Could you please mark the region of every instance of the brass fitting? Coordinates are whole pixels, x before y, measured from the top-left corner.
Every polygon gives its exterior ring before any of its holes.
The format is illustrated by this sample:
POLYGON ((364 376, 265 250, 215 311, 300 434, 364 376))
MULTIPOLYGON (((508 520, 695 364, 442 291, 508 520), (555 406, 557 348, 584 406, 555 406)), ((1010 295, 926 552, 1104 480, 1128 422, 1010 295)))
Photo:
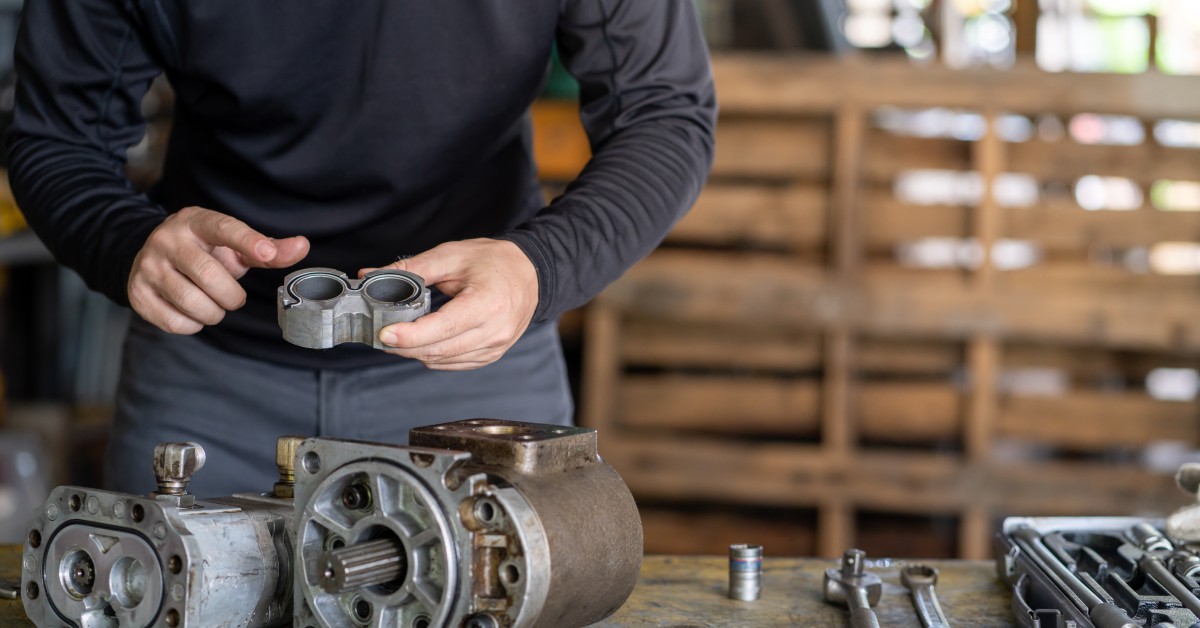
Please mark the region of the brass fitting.
POLYGON ((278 498, 294 498, 295 472, 295 462, 296 452, 306 437, 294 435, 286 435, 277 438, 276 455, 276 462, 279 473, 279 481, 274 484, 273 495, 278 498))

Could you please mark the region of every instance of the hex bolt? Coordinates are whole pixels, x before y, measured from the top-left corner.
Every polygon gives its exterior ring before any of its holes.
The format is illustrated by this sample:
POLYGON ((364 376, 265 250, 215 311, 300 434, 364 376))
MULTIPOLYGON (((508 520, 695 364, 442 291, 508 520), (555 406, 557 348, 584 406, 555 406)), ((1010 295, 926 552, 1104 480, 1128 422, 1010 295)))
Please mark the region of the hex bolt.
POLYGON ((279 473, 279 480, 274 484, 273 495, 278 498, 294 498, 296 452, 306 438, 302 436, 286 435, 278 438, 276 445, 276 463, 279 473))
POLYGON ((202 446, 194 442, 183 443, 161 443, 154 448, 153 466, 158 488, 158 495, 186 495, 189 478, 203 467, 205 462, 205 453, 202 446))

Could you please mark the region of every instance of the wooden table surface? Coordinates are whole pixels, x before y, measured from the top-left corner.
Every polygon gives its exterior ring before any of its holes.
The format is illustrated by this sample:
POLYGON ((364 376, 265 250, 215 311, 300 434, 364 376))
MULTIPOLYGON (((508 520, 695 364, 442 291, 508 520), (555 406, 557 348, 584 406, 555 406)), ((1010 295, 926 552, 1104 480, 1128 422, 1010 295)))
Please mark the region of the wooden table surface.
MULTIPOLYGON (((649 556, 644 560, 639 583, 630 599, 619 612, 596 627, 654 626, 678 628, 722 627, 764 628, 773 626, 848 627, 846 608, 824 603, 822 592, 823 570, 836 565, 834 560, 767 558, 764 562, 762 598, 754 602, 739 602, 727 598, 728 560, 722 557, 693 557, 649 556)), ((951 625, 981 628, 1014 626, 1009 593, 997 579, 992 562, 931 561, 940 571, 937 593, 951 625)), ((898 569, 902 562, 868 561, 868 568, 883 579, 883 594, 877 609, 881 627, 921 627, 906 587, 899 583, 898 569)), ((7 628, 31 627, 19 601, 0 600, 0 626, 7 628)), ((0 577, 12 579, 20 572, 20 547, 0 545, 0 577)))

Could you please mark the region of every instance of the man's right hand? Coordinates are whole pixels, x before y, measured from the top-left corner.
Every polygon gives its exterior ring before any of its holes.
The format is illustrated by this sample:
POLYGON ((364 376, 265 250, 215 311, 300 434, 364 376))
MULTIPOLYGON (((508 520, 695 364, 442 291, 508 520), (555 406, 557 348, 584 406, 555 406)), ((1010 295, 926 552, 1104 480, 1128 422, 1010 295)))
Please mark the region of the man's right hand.
POLYGON ((167 332, 179 334, 195 334, 205 326, 219 324, 227 311, 239 309, 246 303, 246 293, 237 281, 250 268, 285 268, 300 262, 309 252, 309 241, 302 236, 275 239, 264 236, 235 218, 199 207, 187 207, 170 216, 152 232, 133 262, 127 289, 130 304, 142 318, 167 332))

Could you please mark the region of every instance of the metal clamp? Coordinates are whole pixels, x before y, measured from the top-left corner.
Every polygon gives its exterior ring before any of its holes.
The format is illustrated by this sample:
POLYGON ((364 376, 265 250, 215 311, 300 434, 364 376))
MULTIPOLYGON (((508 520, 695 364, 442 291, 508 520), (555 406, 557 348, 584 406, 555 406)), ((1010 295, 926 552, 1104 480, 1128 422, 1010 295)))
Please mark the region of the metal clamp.
POLYGON ((322 349, 349 342, 368 344, 378 349, 389 348, 378 340, 383 327, 400 322, 412 322, 430 311, 430 292, 419 275, 399 270, 375 270, 358 280, 352 280, 343 272, 326 268, 309 268, 290 273, 277 291, 277 314, 284 339, 293 344, 307 348, 322 349))

